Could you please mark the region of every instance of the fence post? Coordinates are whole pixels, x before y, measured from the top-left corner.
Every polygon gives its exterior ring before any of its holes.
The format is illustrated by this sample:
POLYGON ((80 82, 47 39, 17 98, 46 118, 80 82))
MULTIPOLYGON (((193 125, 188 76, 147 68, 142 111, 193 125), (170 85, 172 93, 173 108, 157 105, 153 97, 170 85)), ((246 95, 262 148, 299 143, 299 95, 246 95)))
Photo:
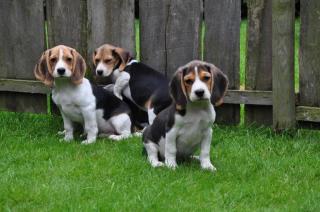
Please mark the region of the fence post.
MULTIPOLYGON (((240 74, 239 65, 240 59, 239 55, 240 51, 240 32, 241 10, 241 2, 238 0, 205 0, 204 17, 205 15, 205 34, 204 57, 204 61, 211 62, 221 69, 229 78, 229 89, 234 89, 238 90, 240 87, 240 74)), ((216 108, 217 112, 217 122, 220 123, 237 124, 240 120, 240 105, 223 104, 221 107, 216 108)))
POLYGON ((147 0, 139 0, 140 26, 140 39, 141 61, 147 64, 170 77, 176 70, 179 66, 183 65, 193 59, 200 59, 200 29, 202 17, 201 13, 202 5, 202 0, 157 0, 153 1, 147 0))
MULTIPOLYGON (((45 48, 44 33, 44 21, 43 0, 35 0, 31 1, 27 0, 12 0, 8 1, 0 1, 0 41, 1 45, 0 52, 0 78, 9 79, 5 80, 11 84, 22 82, 21 79, 26 80, 35 80, 33 72, 34 67, 45 48)), ((47 102, 46 95, 38 94, 24 93, 24 89, 20 92, 4 91, 0 91, 0 109, 23 112, 47 112, 47 102)), ((20 90, 24 88, 23 84, 19 83, 20 90)))
MULTIPOLYGON (((268 91, 272 90, 272 15, 272 0, 247 0, 248 10, 248 25, 247 42, 246 75, 245 86, 247 90, 261 90, 268 91)), ((261 106, 245 105, 245 123, 248 124, 255 123, 261 125, 272 125, 272 106, 261 106)))
POLYGON ((273 81, 272 79, 273 89, 273 126, 276 131, 279 131, 287 129, 294 128, 296 122, 295 117, 295 102, 294 79, 294 38, 295 4, 295 0, 284 0, 280 1, 272 1, 272 71, 273 81))

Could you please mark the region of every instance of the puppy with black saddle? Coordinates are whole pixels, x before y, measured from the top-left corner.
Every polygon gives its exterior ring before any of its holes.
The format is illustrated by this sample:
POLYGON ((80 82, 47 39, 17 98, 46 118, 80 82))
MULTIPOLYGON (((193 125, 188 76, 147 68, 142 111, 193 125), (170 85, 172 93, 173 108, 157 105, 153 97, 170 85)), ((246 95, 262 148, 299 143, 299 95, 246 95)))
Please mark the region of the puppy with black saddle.
POLYGON ((84 78, 86 68, 86 64, 82 56, 74 49, 63 45, 59 45, 45 51, 36 65, 34 71, 35 77, 46 85, 52 87, 52 98, 54 102, 58 107, 62 116, 64 124, 64 140, 69 141, 73 140, 74 123, 81 123, 88 138, 81 143, 88 144, 95 142, 98 133, 102 136, 107 136, 112 139, 119 140, 126 138, 131 135, 131 129, 130 108, 122 101, 113 94, 113 92, 107 91, 101 87, 96 86, 91 84, 88 79, 84 78))
POLYGON ((212 164, 210 158, 210 148, 212 137, 212 126, 215 120, 216 115, 214 107, 220 105, 228 87, 228 78, 219 69, 212 64, 196 60, 179 68, 174 75, 170 83, 170 92, 173 99, 172 105, 160 112, 155 119, 152 125, 147 127, 143 134, 143 142, 147 155, 149 161, 154 168, 165 164, 167 167, 175 169, 177 166, 177 159, 182 160, 191 157, 199 147, 200 149, 200 154, 199 158, 201 167, 215 172, 216 168, 212 164))
POLYGON ((106 77, 110 76, 114 85, 110 85, 110 88, 119 99, 123 99, 123 96, 134 104, 143 111, 147 112, 149 125, 151 124, 157 114, 171 104, 171 100, 168 88, 169 82, 165 76, 161 73, 144 64, 133 59, 128 51, 122 48, 113 46, 108 44, 104 44, 95 50, 93 54, 93 62, 96 68, 95 73, 97 76, 106 77))

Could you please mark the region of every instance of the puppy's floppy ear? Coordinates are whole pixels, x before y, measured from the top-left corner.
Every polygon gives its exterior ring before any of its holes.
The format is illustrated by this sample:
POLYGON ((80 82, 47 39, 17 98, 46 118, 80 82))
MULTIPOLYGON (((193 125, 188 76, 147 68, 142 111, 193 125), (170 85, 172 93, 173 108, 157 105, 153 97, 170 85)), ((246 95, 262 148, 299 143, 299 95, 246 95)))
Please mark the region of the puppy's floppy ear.
POLYGON ((46 85, 48 86, 52 86, 54 78, 53 77, 49 71, 51 68, 49 62, 50 50, 48 50, 44 52, 40 58, 34 69, 34 74, 36 78, 37 79, 41 81, 46 85))
POLYGON ((223 98, 227 90, 229 81, 227 77, 222 71, 212 64, 208 63, 205 63, 205 67, 211 72, 212 77, 211 96, 211 103, 216 106, 218 106, 222 104, 223 102, 223 98))
POLYGON ((114 57, 118 57, 119 58, 121 62, 119 68, 120 71, 123 71, 126 66, 126 65, 131 58, 131 57, 130 53, 126 50, 122 48, 116 47, 118 48, 113 49, 112 52, 112 53, 114 57))
POLYGON ((95 67, 97 65, 95 61, 95 57, 97 53, 97 50, 95 49, 92 54, 92 60, 95 67))
POLYGON ((180 67, 175 73, 171 81, 169 86, 170 88, 170 93, 176 104, 176 108, 179 109, 184 109, 187 103, 187 97, 185 87, 183 83, 183 74, 186 67, 180 67))
POLYGON ((73 69, 72 72, 71 80, 75 85, 82 83, 85 74, 86 68, 86 63, 82 56, 76 51, 76 50, 72 49, 71 52, 74 57, 72 69, 73 69))

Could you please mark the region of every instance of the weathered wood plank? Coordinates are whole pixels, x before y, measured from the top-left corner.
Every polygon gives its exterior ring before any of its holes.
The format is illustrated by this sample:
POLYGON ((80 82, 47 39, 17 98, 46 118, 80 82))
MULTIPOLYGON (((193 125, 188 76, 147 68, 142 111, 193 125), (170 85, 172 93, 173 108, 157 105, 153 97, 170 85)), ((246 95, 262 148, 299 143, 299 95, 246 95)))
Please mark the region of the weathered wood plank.
POLYGON ((301 106, 297 106, 296 109, 296 120, 301 121, 318 122, 320 122, 320 108, 315 107, 301 106))
POLYGON ((299 81, 300 95, 300 104, 307 106, 320 106, 320 70, 319 72, 320 64, 320 26, 320 0, 307 0, 301 1, 301 25, 300 48, 300 67, 299 71, 300 75, 299 81))
POLYGON ((295 102, 294 79, 294 32, 295 10, 295 0, 283 0, 281 1, 272 1, 272 67, 272 74, 273 78, 272 82, 273 88, 273 126, 276 131, 294 128, 296 123, 295 116, 295 102))
MULTIPOLYGON (((268 0, 247 0, 248 10, 247 55, 245 89, 248 90, 272 90, 272 1, 268 0)), ((272 107, 268 106, 253 106, 249 105, 245 107, 245 123, 249 124, 254 123, 261 125, 272 125, 272 107)))
POLYGON ((41 94, 45 94, 50 93, 50 89, 44 85, 40 81, 28 80, 7 79, 0 79, 0 91, 6 91, 24 93, 41 94))
POLYGON ((92 54, 94 50, 102 44, 107 43, 122 47, 130 51, 132 55, 135 55, 135 48, 134 7, 134 0, 111 0, 107 1, 103 0, 93 0, 87 1, 88 13, 88 63, 92 68, 92 54))
MULTIPOLYGON (((44 21, 43 0, 37 0, 32 1, 26 0, 12 0, 10 1, 0 1, 0 41, 1 45, 0 52, 0 78, 23 79, 34 79, 33 70, 35 64, 38 60, 42 52, 45 48, 44 33, 44 21)), ((0 106, 1 110, 7 110, 25 112, 23 111, 34 112, 46 112, 46 95, 30 95, 25 93, 21 94, 10 92, 1 92, 0 97, 0 106)))
POLYGON ((85 58, 87 58, 87 7, 86 0, 46 0, 47 19, 48 27, 48 35, 49 47, 51 47, 62 44, 75 48, 85 58))
MULTIPOLYGON (((205 61, 211 62, 221 69, 229 78, 229 89, 239 89, 240 83, 239 59, 240 47, 240 32, 241 10, 241 1, 237 0, 205 0, 204 17, 205 15, 205 34, 204 57, 205 61)), ((225 104, 218 108, 217 109, 217 122, 235 124, 239 123, 240 119, 240 105, 229 105, 225 104)), ((227 101, 228 97, 225 98, 227 101)))
POLYGON ((272 97, 272 92, 270 91, 260 91, 254 90, 256 91, 238 90, 228 90, 224 99, 223 98, 224 103, 231 104, 237 104, 256 105, 271 105, 273 104, 272 97))
POLYGON ((176 70, 180 66, 185 64, 193 59, 199 59, 200 55, 200 27, 202 18, 201 14, 202 2, 201 0, 166 0, 160 1, 140 0, 139 6, 140 16, 140 41, 141 61, 147 64, 170 77, 176 70))

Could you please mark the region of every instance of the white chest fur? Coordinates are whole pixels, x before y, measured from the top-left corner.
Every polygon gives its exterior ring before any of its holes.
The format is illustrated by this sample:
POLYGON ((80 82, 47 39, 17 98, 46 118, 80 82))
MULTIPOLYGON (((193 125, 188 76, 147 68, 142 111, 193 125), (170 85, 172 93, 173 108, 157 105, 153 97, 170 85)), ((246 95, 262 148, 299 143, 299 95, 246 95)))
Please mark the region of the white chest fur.
POLYGON ((204 137, 208 135, 208 131, 211 130, 212 124, 214 123, 216 115, 214 108, 211 104, 206 104, 202 105, 189 105, 186 110, 186 115, 182 116, 175 114, 175 122, 172 129, 169 132, 173 129, 176 133, 176 140, 177 154, 180 155, 186 155, 184 156, 190 155, 195 152, 195 151, 199 146, 204 137))
POLYGON ((71 121, 83 123, 83 113, 87 110, 95 110, 96 106, 95 100, 90 83, 87 79, 83 79, 83 82, 79 85, 74 85, 67 81, 67 79, 63 79, 55 82, 55 87, 52 91, 52 96, 53 100, 57 105, 66 117, 67 116, 71 121))

